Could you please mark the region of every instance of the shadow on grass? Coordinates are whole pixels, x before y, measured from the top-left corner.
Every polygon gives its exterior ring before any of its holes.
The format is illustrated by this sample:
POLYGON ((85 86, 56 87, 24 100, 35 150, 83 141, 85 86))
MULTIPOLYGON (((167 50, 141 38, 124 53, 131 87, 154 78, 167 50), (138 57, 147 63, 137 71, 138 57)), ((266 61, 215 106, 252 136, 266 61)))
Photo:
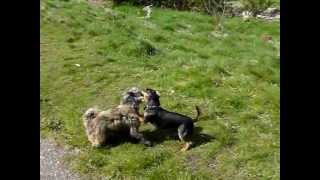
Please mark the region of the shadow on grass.
POLYGON ((116 133, 114 133, 110 136, 108 141, 107 144, 103 147, 107 147, 110 148, 115 147, 125 143, 129 143, 138 144, 139 142, 138 140, 130 136, 129 131, 129 130, 125 131, 121 131, 116 133))
MULTIPOLYGON (((146 139, 152 142, 153 146, 160 144, 167 140, 171 140, 174 139, 178 141, 179 141, 178 135, 177 133, 177 129, 158 129, 156 130, 147 130, 139 132, 142 133, 146 139)), ((119 132, 112 135, 109 140, 107 144, 101 147, 102 148, 110 148, 118 146, 125 143, 131 143, 138 144, 139 142, 138 140, 133 138, 129 136, 129 131, 122 131, 124 132, 119 132)), ((198 127, 194 127, 194 132, 192 136, 193 146, 192 148, 205 144, 212 141, 214 139, 216 139, 212 136, 207 134, 201 133, 203 129, 204 128, 198 127)))
MULTIPOLYGON (((175 140, 179 141, 179 139, 176 127, 175 129, 174 129, 158 129, 151 131, 153 130, 146 130, 142 132, 148 140, 150 140, 153 144, 154 145, 159 144, 167 140, 173 139, 177 139, 175 140)), ((194 144, 193 143, 193 148, 207 143, 213 141, 211 140, 216 139, 212 136, 207 134, 201 133, 203 129, 204 128, 198 127, 194 127, 194 132, 192 136, 192 140, 194 144)))

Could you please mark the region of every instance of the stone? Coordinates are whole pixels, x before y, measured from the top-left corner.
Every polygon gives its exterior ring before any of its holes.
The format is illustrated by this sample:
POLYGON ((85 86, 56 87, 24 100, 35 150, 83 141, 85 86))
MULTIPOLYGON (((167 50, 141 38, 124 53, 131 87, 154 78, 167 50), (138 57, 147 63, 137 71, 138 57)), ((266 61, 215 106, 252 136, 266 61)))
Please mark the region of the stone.
POLYGON ((262 13, 270 14, 274 14, 279 12, 280 11, 276 8, 268 8, 262 13))

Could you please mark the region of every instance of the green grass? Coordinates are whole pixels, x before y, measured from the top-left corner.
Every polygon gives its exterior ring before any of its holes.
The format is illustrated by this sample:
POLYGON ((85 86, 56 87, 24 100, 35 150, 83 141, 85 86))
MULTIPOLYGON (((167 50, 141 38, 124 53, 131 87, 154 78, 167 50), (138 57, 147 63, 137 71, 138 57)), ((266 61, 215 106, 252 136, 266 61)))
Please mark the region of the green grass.
POLYGON ((244 23, 238 18, 225 19, 225 31, 229 35, 225 38, 216 38, 210 34, 214 28, 211 17, 197 13, 171 11, 173 10, 154 9, 151 20, 139 19, 142 15, 140 7, 120 6, 111 9, 91 6, 84 2, 44 0, 41 4, 41 95, 40 99, 41 111, 41 137, 54 137, 57 141, 80 149, 82 153, 68 158, 71 166, 81 173, 93 176, 107 176, 116 179, 279 179, 280 164, 279 105, 280 88, 279 71, 280 62, 279 55, 279 23, 254 20, 244 23), (150 139, 163 140, 151 148, 146 148, 142 145, 126 142, 110 148, 93 149, 87 140, 80 117, 87 108, 96 105, 103 109, 116 106, 119 102, 122 91, 133 86, 144 88, 149 87, 156 89, 161 93, 161 103, 164 108, 194 117, 195 113, 194 105, 199 105, 203 112, 201 119, 196 125, 198 131, 212 138, 205 141, 200 136, 196 137, 198 145, 186 153, 179 153, 180 144, 178 140, 167 137, 165 132, 153 133, 151 125, 144 125, 140 128, 150 139), (261 35, 271 35, 275 44, 265 42, 261 39, 261 35), (79 68, 74 64, 80 64, 79 68))

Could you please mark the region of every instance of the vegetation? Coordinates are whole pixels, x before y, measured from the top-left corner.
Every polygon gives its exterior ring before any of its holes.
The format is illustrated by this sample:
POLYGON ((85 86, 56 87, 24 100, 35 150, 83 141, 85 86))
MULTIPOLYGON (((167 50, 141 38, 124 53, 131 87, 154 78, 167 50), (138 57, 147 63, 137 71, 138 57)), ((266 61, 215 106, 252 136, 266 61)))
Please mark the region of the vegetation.
POLYGON ((225 32, 229 36, 217 37, 211 33, 215 28, 212 23, 212 17, 200 13, 190 12, 180 12, 164 9, 154 8, 150 19, 143 19, 141 8, 123 5, 112 8, 91 5, 84 1, 41 0, 41 95, 40 99, 41 109, 41 136, 54 138, 59 142, 80 150, 80 154, 68 157, 70 166, 81 173, 96 177, 102 176, 119 179, 279 179, 280 160, 279 143, 279 85, 279 22, 266 22, 255 20, 244 22, 239 18, 226 18, 224 22, 225 32), (134 85, 142 88, 151 87, 161 92, 161 103, 164 108, 194 117, 195 113, 194 105, 199 105, 203 112, 200 120, 196 125, 196 147, 185 153, 179 152, 181 145, 177 139, 172 139, 166 131, 154 133, 150 124, 142 125, 142 132, 157 144, 149 149, 141 145, 126 141, 113 146, 97 149, 91 148, 82 125, 81 116, 87 108, 97 105, 104 110, 117 105, 123 90, 134 85), (272 42, 265 42, 261 36, 272 36, 272 42))
MULTIPOLYGON (((243 5, 245 7, 243 8, 251 12, 255 15, 260 12, 264 10, 273 5, 277 4, 277 2, 273 0, 242 0, 240 1, 243 5)), ((278 2, 279 4, 279 1, 278 2)))
POLYGON ((280 0, 113 0, 112 2, 116 4, 122 4, 124 3, 134 5, 148 5, 152 4, 154 6, 165 8, 171 8, 177 10, 182 10, 197 11, 204 12, 210 15, 214 14, 215 13, 220 13, 225 10, 225 7, 227 3, 236 3, 240 5, 241 9, 241 10, 245 10, 253 12, 253 14, 256 14, 268 8, 269 7, 280 7, 280 0))

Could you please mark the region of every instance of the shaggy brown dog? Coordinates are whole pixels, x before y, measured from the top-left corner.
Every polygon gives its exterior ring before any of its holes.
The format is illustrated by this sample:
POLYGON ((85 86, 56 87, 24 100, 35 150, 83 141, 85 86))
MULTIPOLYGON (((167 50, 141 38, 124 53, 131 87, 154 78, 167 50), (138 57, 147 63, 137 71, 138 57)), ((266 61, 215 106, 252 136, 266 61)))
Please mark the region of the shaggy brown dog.
POLYGON ((98 147, 107 143, 112 134, 117 133, 129 132, 130 136, 140 141, 140 143, 150 146, 151 142, 145 139, 143 135, 139 131, 139 127, 141 122, 143 122, 143 115, 139 115, 139 105, 143 97, 140 91, 136 88, 132 88, 125 93, 124 93, 121 104, 114 108, 104 111, 102 111, 96 108, 91 108, 86 111, 83 116, 83 121, 88 139, 94 147, 98 147))

